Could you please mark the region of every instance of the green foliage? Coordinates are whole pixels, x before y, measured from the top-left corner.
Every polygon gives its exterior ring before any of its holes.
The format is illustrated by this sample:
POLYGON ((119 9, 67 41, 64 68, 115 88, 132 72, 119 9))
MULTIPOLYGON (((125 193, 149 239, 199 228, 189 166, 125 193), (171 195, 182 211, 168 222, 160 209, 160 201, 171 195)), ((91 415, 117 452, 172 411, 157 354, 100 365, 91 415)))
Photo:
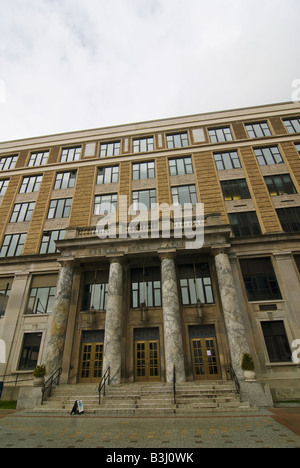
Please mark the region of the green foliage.
POLYGON ((255 365, 254 367, 254 362, 252 357, 249 353, 245 353, 243 354, 242 365, 242 369, 245 371, 254 371, 255 365))
POLYGON ((33 373, 33 376, 38 378, 43 377, 46 375, 46 369, 45 365, 40 365, 42 366, 36 366, 36 367, 33 373))

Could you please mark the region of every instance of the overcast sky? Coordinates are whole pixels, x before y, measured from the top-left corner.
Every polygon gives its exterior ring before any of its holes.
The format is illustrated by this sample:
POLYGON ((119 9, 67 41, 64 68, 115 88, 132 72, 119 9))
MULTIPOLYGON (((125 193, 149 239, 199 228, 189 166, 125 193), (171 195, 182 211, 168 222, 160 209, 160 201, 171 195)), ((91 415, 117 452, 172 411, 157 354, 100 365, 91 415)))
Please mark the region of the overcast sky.
POLYGON ((293 80, 300 79, 300 26, 300 0, 131 0, 0 0, 0 141, 114 125, 278 102, 291 101, 293 80))

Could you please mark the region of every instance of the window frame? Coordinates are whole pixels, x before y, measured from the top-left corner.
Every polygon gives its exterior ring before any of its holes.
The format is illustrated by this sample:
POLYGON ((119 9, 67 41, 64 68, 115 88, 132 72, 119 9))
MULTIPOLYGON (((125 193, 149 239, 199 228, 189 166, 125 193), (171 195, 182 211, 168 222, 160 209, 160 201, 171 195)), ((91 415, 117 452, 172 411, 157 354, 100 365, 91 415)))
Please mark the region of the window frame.
POLYGON ((10 179, 3 179, 1 180, 0 181, 0 197, 5 195, 7 189, 10 181, 10 179))
POLYGON ((241 169, 242 167, 240 158, 237 150, 231 150, 233 151, 229 151, 214 153, 214 160, 218 171, 228 170, 241 169))
POLYGON ((199 299, 202 304, 214 304, 215 302, 212 280, 209 264, 198 262, 200 263, 188 264, 180 264, 178 267, 179 271, 178 275, 181 301, 181 304, 185 307, 197 305, 199 299), (208 273, 205 276, 204 272, 208 273))
POLYGON ((0 157, 0 172, 3 171, 11 170, 15 168, 18 159, 18 155, 13 155, 11 156, 6 156, 0 157))
POLYGON ((168 149, 173 149, 186 147, 190 146, 188 132, 186 131, 181 131, 183 132, 178 132, 170 134, 166 134, 166 138, 167 146, 168 149))
POLYGON ((252 139, 269 137, 273 135, 272 134, 268 121, 263 121, 261 122, 257 122, 249 123, 245 124, 245 128, 249 138, 252 139), (264 129, 263 126, 267 126, 264 129))
POLYGON ((117 141, 109 142, 100 144, 100 158, 103 158, 116 156, 120 156, 121 152, 121 140, 119 140, 117 141))
POLYGON ((235 237, 245 237, 261 235, 261 229, 258 217, 256 211, 246 211, 240 212, 228 213, 229 223, 230 221, 231 228, 235 237), (233 224, 233 216, 236 216, 237 222, 233 224))
POLYGON ((300 133, 300 117, 296 117, 288 119, 283 119, 283 122, 288 133, 291 134, 300 133), (297 128, 299 125, 299 130, 295 127, 293 122, 297 122, 297 128), (294 131, 290 131, 291 128, 294 131), (287 125, 286 123, 288 122, 289 124, 287 125))
POLYGON ((244 259, 240 259, 240 266, 246 292, 249 302, 275 301, 282 300, 282 296, 280 288, 272 263, 271 257, 256 257, 258 258, 244 259))
POLYGON ((55 230, 51 231, 44 231, 43 234, 40 246, 39 254, 42 255, 57 253, 58 251, 55 245, 55 242, 59 240, 64 240, 66 232, 66 230, 55 230))
POLYGON ((28 163, 28 167, 34 167, 46 165, 48 162, 48 160, 50 152, 48 149, 47 151, 33 152, 30 154, 30 158, 28 163))
POLYGON ((256 157, 259 166, 266 166, 271 165, 280 164, 284 162, 281 152, 278 146, 274 145, 275 146, 260 147, 254 148, 254 153, 256 157), (257 153, 260 152, 260 154, 257 153))
POLYGON ((105 167, 98 167, 97 170, 97 174, 96 185, 105 185, 113 183, 118 183, 119 181, 119 166, 109 166, 105 167), (101 183, 100 181, 102 177, 103 181, 101 183))
POLYGON ((54 199, 50 200, 49 208, 48 212, 47 219, 64 219, 69 218, 71 210, 72 204, 72 198, 62 198, 60 199, 54 199), (62 217, 57 215, 62 214, 62 217))
POLYGON ((31 221, 32 216, 35 208, 35 203, 37 202, 26 202, 22 203, 15 203, 11 216, 10 221, 8 222, 12 223, 27 222, 31 221))
POLYGON ((112 193, 114 194, 103 194, 95 195, 94 204, 94 213, 93 211, 94 216, 104 216, 108 214, 113 214, 117 212, 118 194, 116 193, 112 193), (108 212, 105 208, 104 212, 101 208, 101 205, 105 205, 107 207, 109 204, 109 208, 108 212))
POLYGON ((61 163, 65 163, 79 161, 81 156, 82 150, 82 146, 73 146, 75 147, 71 147, 63 148, 61 154, 60 161, 61 163))
POLYGON ((76 183, 77 171, 68 171, 64 172, 58 172, 55 179, 54 186, 53 190, 61 190, 65 189, 74 188, 76 183))
POLYGON ((146 161, 144 162, 132 163, 132 180, 142 180, 151 179, 155 178, 155 161, 146 161))
POLYGON ((26 241, 27 235, 26 233, 22 233, 20 234, 9 234, 4 236, 3 242, 0 251, 0 258, 5 258, 19 256, 22 254, 24 247, 26 241), (9 254, 12 247, 14 253, 11 255, 7 255, 8 252, 9 254), (3 256, 3 252, 6 247, 6 249, 5 253, 3 256))
POLYGON ((184 156, 186 157, 172 158, 168 160, 169 166, 169 170, 170 176, 186 175, 193 174, 194 172, 192 157, 190 156, 184 156))
POLYGON ((208 131, 209 138, 211 143, 219 143, 223 142, 234 141, 232 131, 230 126, 223 126, 219 127, 209 128, 208 131))
POLYGON ((131 308, 133 309, 137 309, 144 305, 148 308, 162 307, 162 285, 160 267, 147 267, 145 268, 141 267, 139 268, 132 268, 130 276, 131 308), (149 281, 145 281, 148 276, 149 281))
POLYGON ((151 210, 152 205, 156 205, 156 189, 146 189, 144 190, 133 190, 132 193, 132 200, 133 210, 137 211, 138 210, 145 209, 144 208, 141 204, 145 205, 147 208, 147 210, 151 210), (140 197, 144 198, 142 197, 147 196, 147 200, 141 200, 140 197))
POLYGON ((198 200, 197 189, 195 184, 191 184, 187 185, 184 185, 171 187, 172 203, 173 201, 174 206, 184 206, 184 204, 197 204, 198 200), (188 196, 189 200, 186 201, 181 199, 184 195, 183 190, 187 191, 185 190, 187 189, 188 191, 188 196))
POLYGON ((42 184, 43 175, 38 175, 34 176, 28 176, 24 177, 20 188, 19 194, 24 193, 35 193, 39 191, 40 190, 41 182, 42 184))
POLYGON ((140 153, 154 151, 154 137, 152 136, 150 137, 138 138, 134 138, 132 143, 133 153, 140 153))
POLYGON ((226 180, 220 181, 223 195, 225 201, 231 201, 251 199, 251 196, 247 182, 245 178, 240 178, 242 179, 236 179, 226 180), (241 185, 243 182, 244 186, 242 187, 241 185))
POLYGON ((293 194, 297 194, 297 191, 290 174, 272 174, 264 176, 264 180, 265 182, 270 196, 277 196, 293 194), (280 178, 281 187, 284 187, 281 191, 280 186, 277 182, 280 178), (285 177, 290 179, 287 181, 284 180, 285 177))

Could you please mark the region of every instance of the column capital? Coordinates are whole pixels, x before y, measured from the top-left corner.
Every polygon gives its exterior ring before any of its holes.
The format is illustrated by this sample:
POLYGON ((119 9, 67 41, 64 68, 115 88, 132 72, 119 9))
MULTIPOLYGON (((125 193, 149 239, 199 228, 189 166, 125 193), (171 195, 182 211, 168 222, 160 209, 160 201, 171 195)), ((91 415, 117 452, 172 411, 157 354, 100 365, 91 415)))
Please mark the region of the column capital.
POLYGON ((229 251, 229 250, 231 246, 230 244, 222 244, 220 245, 213 245, 211 246, 211 250, 214 256, 215 257, 220 254, 224 254, 228 255, 229 251))
POLYGON ((60 264, 62 268, 65 267, 70 267, 74 269, 76 268, 77 264, 77 263, 74 257, 72 257, 66 258, 68 257, 64 258, 58 259, 58 263, 60 264))
POLYGON ((175 249, 170 249, 166 250, 158 250, 157 254, 161 260, 170 259, 174 260, 176 258, 177 254, 177 250, 175 249))
POLYGON ((125 261, 124 254, 122 253, 118 254, 114 253, 115 254, 107 254, 106 257, 110 264, 115 263, 117 263, 123 265, 125 261))

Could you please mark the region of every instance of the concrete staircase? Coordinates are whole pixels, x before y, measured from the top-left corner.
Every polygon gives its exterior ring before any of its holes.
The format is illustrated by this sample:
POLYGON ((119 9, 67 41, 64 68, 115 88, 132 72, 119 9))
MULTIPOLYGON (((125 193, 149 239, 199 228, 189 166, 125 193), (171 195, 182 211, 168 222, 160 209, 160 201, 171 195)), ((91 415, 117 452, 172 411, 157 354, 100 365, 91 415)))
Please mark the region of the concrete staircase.
POLYGON ((80 399, 83 403, 85 414, 109 415, 128 414, 146 414, 150 415, 167 414, 214 412, 223 412, 246 411, 251 409, 247 403, 240 403, 240 399, 235 389, 233 382, 214 381, 201 383, 193 382, 176 384, 176 404, 174 404, 173 393, 173 385, 164 383, 126 384, 107 387, 106 397, 101 396, 101 403, 99 407, 97 385, 61 385, 53 388, 52 395, 43 405, 35 408, 33 412, 44 413, 58 413, 67 414, 71 412, 75 400, 80 399))

